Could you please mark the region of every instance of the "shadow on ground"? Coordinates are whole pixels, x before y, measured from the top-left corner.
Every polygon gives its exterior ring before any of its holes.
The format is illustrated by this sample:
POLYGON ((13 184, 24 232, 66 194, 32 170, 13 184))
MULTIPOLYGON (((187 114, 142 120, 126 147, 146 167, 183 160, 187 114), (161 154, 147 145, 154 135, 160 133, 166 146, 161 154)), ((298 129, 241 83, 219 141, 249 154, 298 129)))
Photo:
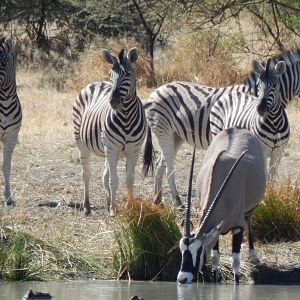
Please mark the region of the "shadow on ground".
POLYGON ((268 266, 264 264, 261 264, 256 266, 252 272, 252 277, 254 281, 255 284, 300 284, 300 268, 295 268, 279 270, 277 265, 277 267, 268 266))

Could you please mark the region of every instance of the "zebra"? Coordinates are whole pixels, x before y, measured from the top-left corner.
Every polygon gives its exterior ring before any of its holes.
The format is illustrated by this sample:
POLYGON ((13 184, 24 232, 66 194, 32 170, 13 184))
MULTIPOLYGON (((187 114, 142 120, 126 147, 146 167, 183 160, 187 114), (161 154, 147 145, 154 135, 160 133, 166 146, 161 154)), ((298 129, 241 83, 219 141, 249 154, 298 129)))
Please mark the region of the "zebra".
MULTIPOLYGON (((152 92, 145 106, 147 120, 151 130, 147 134, 146 141, 152 140, 152 133, 155 135, 160 149, 160 156, 157 161, 154 177, 155 203, 161 203, 161 198, 162 180, 165 169, 172 196, 173 201, 178 207, 182 204, 176 187, 174 169, 174 158, 181 145, 185 142, 199 149, 207 149, 212 140, 212 135, 209 120, 210 111, 216 101, 225 94, 235 91, 257 96, 259 82, 269 79, 265 77, 260 77, 253 69, 243 84, 217 88, 205 86, 196 83, 176 81, 161 86, 152 92)), ((146 176, 152 161, 149 157, 152 152, 152 143, 147 143, 148 147, 144 152, 144 172, 146 176)), ((260 93, 265 94, 269 91, 260 89, 260 93)), ((267 87, 266 82, 261 85, 267 87)))
POLYGON ((80 153, 80 158, 83 170, 84 192, 84 198, 83 207, 87 215, 91 213, 89 198, 89 184, 91 175, 90 164, 90 154, 93 153, 97 155, 105 156, 105 166, 103 174, 103 181, 106 193, 107 206, 110 216, 115 216, 115 201, 118 184, 117 166, 119 157, 125 156, 126 160, 126 183, 130 198, 133 192, 134 174, 140 148, 143 143, 146 134, 147 124, 143 105, 136 93, 136 82, 133 64, 138 58, 138 52, 136 48, 131 48, 128 52, 123 49, 119 52, 118 57, 113 56, 108 50, 102 49, 102 58, 113 66, 109 72, 110 76, 110 81, 103 81, 91 83, 81 90, 77 98, 73 107, 73 118, 75 139, 80 153))
POLYGON ((286 65, 284 61, 280 61, 275 65, 269 66, 269 61, 265 69, 258 61, 253 60, 252 65, 253 69, 259 74, 261 80, 258 81, 258 98, 248 94, 234 91, 230 93, 225 94, 216 101, 213 106, 210 113, 210 126, 213 137, 223 130, 235 126, 247 129, 253 133, 261 142, 266 155, 270 157, 269 178, 274 179, 283 152, 283 148, 289 140, 290 130, 288 119, 283 105, 279 96, 279 81, 280 75, 286 71, 286 65), (260 90, 264 91, 261 94, 260 90))
POLYGON ((12 42, 10 38, 1 38, 0 41, 0 139, 4 146, 3 149, 3 163, 2 167, 4 178, 4 200, 6 206, 14 206, 16 202, 11 192, 10 181, 11 165, 12 155, 18 140, 18 134, 21 126, 22 118, 22 108, 17 94, 16 77, 16 66, 15 57, 13 51, 12 42))

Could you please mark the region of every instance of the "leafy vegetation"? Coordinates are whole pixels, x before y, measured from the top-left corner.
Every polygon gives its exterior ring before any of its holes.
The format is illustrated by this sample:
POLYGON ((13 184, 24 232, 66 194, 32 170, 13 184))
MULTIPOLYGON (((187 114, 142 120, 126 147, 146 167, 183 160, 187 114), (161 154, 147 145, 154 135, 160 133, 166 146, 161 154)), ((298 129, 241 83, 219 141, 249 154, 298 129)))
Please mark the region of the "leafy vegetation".
POLYGON ((282 184, 277 187, 273 184, 269 184, 263 201, 255 210, 252 217, 254 234, 256 238, 264 242, 292 241, 296 241, 300 239, 300 191, 298 185, 293 185, 289 180, 286 184, 282 184))

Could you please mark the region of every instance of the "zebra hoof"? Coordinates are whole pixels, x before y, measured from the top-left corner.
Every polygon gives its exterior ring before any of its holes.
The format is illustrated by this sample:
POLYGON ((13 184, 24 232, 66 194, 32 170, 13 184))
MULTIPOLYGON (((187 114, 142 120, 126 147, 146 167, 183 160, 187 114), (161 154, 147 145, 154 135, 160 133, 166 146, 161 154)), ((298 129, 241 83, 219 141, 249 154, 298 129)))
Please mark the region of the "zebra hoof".
POLYGON ((16 202, 12 196, 9 196, 9 197, 5 199, 5 205, 8 206, 12 207, 15 206, 16 202))
POLYGON ((154 199, 153 202, 154 205, 160 205, 162 202, 161 192, 159 192, 154 199))
POLYGON ((183 205, 179 196, 177 196, 175 200, 175 203, 176 207, 180 208, 184 208, 184 205, 183 205))
POLYGON ((88 208, 84 208, 84 215, 87 216, 91 215, 91 210, 88 208))
POLYGON ((115 217, 115 210, 114 209, 110 209, 109 214, 110 217, 115 217))

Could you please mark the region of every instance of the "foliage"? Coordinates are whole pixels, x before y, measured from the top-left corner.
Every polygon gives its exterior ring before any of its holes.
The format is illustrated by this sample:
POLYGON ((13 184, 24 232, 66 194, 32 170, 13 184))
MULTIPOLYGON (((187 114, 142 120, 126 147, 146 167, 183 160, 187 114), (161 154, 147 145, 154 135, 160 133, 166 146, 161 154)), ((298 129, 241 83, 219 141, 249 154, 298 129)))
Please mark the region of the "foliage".
POLYGON ((289 241, 296 241, 300 239, 300 191, 298 185, 293 185, 290 181, 286 183, 288 184, 276 186, 272 184, 268 185, 265 196, 262 202, 255 210, 252 217, 253 225, 253 230, 256 238, 264 242, 289 241))
POLYGON ((247 1, 225 0, 208 0, 200 1, 184 0, 182 5, 186 15, 188 15, 188 24, 195 30, 201 30, 230 23, 239 22, 239 20, 251 20, 253 24, 248 24, 246 31, 250 29, 255 31, 255 41, 251 46, 251 42, 243 49, 250 53, 259 55, 261 51, 260 44, 263 44, 266 55, 275 50, 275 49, 280 51, 287 50, 291 37, 300 37, 299 25, 300 19, 300 5, 299 1, 291 0, 265 1, 257 1, 253 0, 247 1))
POLYGON ((7 25, 14 21, 20 26, 24 27, 24 30, 32 42, 36 42, 37 46, 47 52, 50 50, 50 47, 48 35, 51 27, 53 28, 61 34, 68 26, 68 22, 71 16, 75 12, 75 8, 69 1, 59 0, 29 0, 25 1, 17 0, 4 0, 3 7, 1 2, 0 14, 1 22, 7 25))
POLYGON ((168 280, 175 280, 180 265, 181 255, 178 246, 181 235, 175 220, 175 216, 167 209, 156 206, 150 202, 133 199, 130 203, 128 208, 122 212, 117 218, 114 227, 115 238, 117 249, 114 255, 114 269, 118 274, 118 278, 131 278, 137 280, 149 280, 153 279, 168 280))
MULTIPOLYGON (((164 0, 160 1, 150 0, 132 0, 128 1, 116 0, 30 0, 26 1, 16 0, 2 0, 0 8, 0 27, 3 33, 13 36, 18 42, 21 58, 17 61, 23 61, 30 65, 40 59, 44 62, 46 75, 44 82, 48 81, 48 73, 51 82, 58 78, 57 82, 51 83, 60 89, 64 88, 67 78, 62 73, 66 73, 72 76, 74 71, 66 60, 78 60, 79 54, 96 42, 102 47, 106 47, 112 38, 119 41, 123 39, 133 40, 137 46, 144 52, 143 63, 146 85, 152 87, 163 82, 164 78, 181 79, 188 76, 188 66, 176 74, 165 76, 160 75, 164 70, 155 60, 160 51, 174 49, 174 41, 179 36, 194 36, 196 40, 190 39, 191 44, 176 44, 177 49, 196 49, 195 41, 201 49, 202 43, 209 46, 206 53, 210 67, 212 62, 223 67, 235 54, 254 55, 262 60, 274 54, 297 46, 297 40, 300 36, 300 2, 295 0, 260 1, 212 0, 197 1, 189 0, 164 0), (225 47, 224 38, 226 34, 232 37, 233 43, 227 44, 228 50, 222 61, 216 60, 222 56, 214 54, 224 52, 225 47), (49 68, 52 64, 56 70, 60 71, 51 75, 49 68)), ((214 86, 219 85, 219 81, 213 81, 214 86)), ((202 74, 206 77, 205 70, 201 70, 202 74)), ((199 77, 195 72, 191 77, 199 77)), ((190 54, 197 57, 199 53, 190 54)), ((169 60, 170 68, 173 61, 169 60)), ((193 72, 196 66, 192 66, 193 72)))

